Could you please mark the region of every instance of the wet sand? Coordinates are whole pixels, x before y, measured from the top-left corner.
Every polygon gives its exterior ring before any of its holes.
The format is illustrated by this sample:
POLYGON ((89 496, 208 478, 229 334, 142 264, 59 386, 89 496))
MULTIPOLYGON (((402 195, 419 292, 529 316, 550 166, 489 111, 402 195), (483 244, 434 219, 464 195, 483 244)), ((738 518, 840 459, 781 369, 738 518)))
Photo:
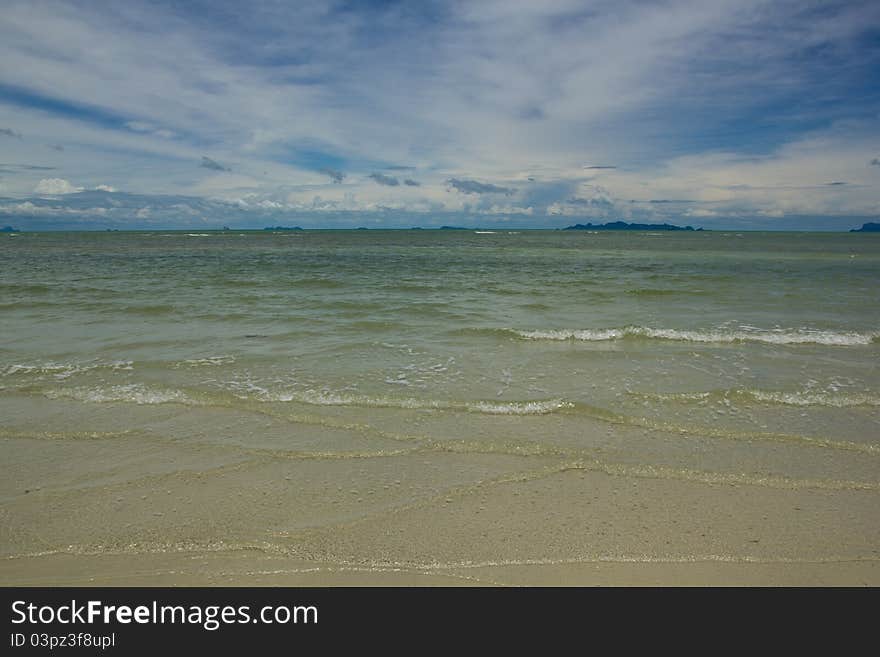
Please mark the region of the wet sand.
MULTIPOLYGON (((151 428, 165 427, 165 434, 59 431, 37 434, 5 428, 1 447, 9 474, 2 483, 0 584, 11 585, 312 585, 324 586, 593 585, 879 585, 880 577, 880 488, 872 481, 813 480, 772 475, 739 479, 718 473, 663 467, 627 467, 583 453, 477 452, 430 446, 407 451, 407 444, 389 439, 382 449, 356 451, 340 427, 296 427, 304 434, 299 450, 282 450, 265 445, 245 448, 230 441, 171 440, 173 421, 189 411, 166 407, 149 409, 151 428), (324 449, 305 449, 309 439, 324 449), (336 452, 325 451, 335 438, 336 452)), ((238 435, 234 423, 225 436, 238 435)), ((614 441, 627 438, 621 428, 614 441)))
POLYGON ((731 563, 714 561, 637 563, 608 561, 562 564, 536 564, 460 567, 455 569, 349 566, 306 562, 254 553, 221 553, 187 555, 142 555, 134 568, 128 555, 94 557, 61 555, 6 561, 0 564, 0 575, 5 585, 18 586, 284 586, 302 587, 365 586, 393 587, 476 586, 665 586, 820 586, 877 586, 880 581, 880 567, 876 561, 731 563))

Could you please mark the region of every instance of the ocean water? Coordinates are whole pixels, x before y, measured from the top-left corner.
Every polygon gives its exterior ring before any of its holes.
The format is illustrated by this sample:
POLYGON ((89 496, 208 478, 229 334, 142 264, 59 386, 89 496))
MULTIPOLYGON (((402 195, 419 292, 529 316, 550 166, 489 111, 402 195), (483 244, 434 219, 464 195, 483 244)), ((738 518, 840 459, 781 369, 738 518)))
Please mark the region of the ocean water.
MULTIPOLYGON (((405 540, 392 544, 340 538, 328 528, 361 524, 431 502, 445 506, 490 482, 530 481, 573 468, 628 480, 657 480, 775 490, 847 491, 876 497, 880 482, 880 238, 874 235, 810 233, 369 230, 365 231, 24 233, 0 237, 0 431, 8 471, 1 491, 8 531, 1 547, 7 555, 149 546, 268 545, 327 560, 443 560, 428 547, 414 556, 405 540), (213 495, 201 498, 194 491, 212 472, 213 495), (320 550, 309 542, 317 528, 325 528, 320 550), (154 499, 166 487, 177 502, 154 499)), ((505 543, 509 559, 553 559, 560 555, 524 540, 505 543)), ((803 540, 776 544, 770 557, 839 554, 803 540)), ((680 556, 726 553, 724 546, 692 544, 669 548, 680 556)), ((852 532, 874 547, 877 516, 868 514, 852 532)), ((626 544, 604 546, 590 541, 590 554, 628 554, 626 544)), ((576 559, 584 541, 571 539, 560 553, 576 559)), ((463 560, 474 556, 458 543, 444 556, 463 560)))

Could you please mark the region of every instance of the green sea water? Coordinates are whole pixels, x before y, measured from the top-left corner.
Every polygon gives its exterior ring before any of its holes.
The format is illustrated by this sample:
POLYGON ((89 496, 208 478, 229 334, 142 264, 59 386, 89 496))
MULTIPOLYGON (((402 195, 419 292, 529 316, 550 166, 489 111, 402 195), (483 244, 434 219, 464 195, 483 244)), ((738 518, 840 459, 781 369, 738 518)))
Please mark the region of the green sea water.
MULTIPOLYGON (((103 485, 133 486, 144 475, 169 477, 254 457, 336 459, 351 466, 298 489, 305 499, 321 500, 331 482, 367 480, 333 512, 346 518, 365 517, 371 498, 411 475, 419 481, 383 506, 410 503, 428 490, 439 495, 491 456, 533 461, 538 470, 558 458, 617 474, 799 488, 877 490, 880 472, 880 238, 874 235, 813 233, 510 231, 234 231, 29 233, 0 236, 0 427, 12 470, 3 499, 14 503, 40 474, 42 452, 55 465, 67 461, 74 474, 47 476, 43 487, 61 492, 103 485), (104 445, 86 464, 48 445, 77 444, 90 437, 104 445), (456 460, 415 471, 408 459, 420 452, 451 452, 456 460), (357 469, 370 457, 384 458, 389 471, 373 475, 357 469), (148 445, 166 460, 146 459, 136 446, 148 445), (28 442, 18 453, 9 451, 16 441, 28 442)), ((71 542, 96 542, 60 532, 55 538, 15 538, 4 550, 14 555, 71 542)), ((273 516, 252 527, 244 521, 223 530, 247 539, 287 531, 288 519, 273 516)), ((146 540, 145 525, 104 535, 101 542, 146 540)), ((209 540, 210 531, 163 528, 167 540, 209 540)), ((294 526, 322 523, 319 512, 294 526)))

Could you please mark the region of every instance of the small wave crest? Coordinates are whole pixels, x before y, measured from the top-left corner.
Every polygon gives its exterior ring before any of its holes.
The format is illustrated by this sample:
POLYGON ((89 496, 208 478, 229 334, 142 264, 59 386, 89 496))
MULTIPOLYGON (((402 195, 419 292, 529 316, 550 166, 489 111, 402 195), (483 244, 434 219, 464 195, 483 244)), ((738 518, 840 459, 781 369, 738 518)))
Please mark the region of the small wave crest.
POLYGON ((183 368, 190 368, 206 366, 213 366, 231 364, 235 362, 235 358, 230 355, 218 355, 201 358, 186 359, 175 363, 172 367, 176 369, 183 368))
POLYGON ((94 403, 123 402, 145 405, 172 403, 195 405, 197 402, 181 391, 172 389, 160 389, 150 388, 141 384, 128 384, 103 387, 81 387, 58 390, 50 390, 43 393, 48 397, 54 399, 72 399, 78 401, 94 403))
POLYGON ((816 406, 842 408, 866 406, 880 406, 880 395, 869 392, 813 391, 795 391, 791 392, 753 389, 738 388, 734 389, 681 393, 639 394, 639 396, 660 401, 709 403, 715 401, 740 400, 765 404, 803 407, 816 406))
POLYGON ((4 377, 33 375, 40 376, 52 376, 57 379, 65 379, 77 374, 100 369, 107 369, 119 371, 128 371, 133 369, 133 362, 129 360, 119 360, 110 362, 64 363, 52 362, 12 364, 0 369, 0 376, 4 377))
POLYGON ((835 346, 867 345, 876 342, 880 333, 874 332, 835 331, 812 329, 779 329, 765 330, 748 328, 730 329, 725 328, 688 330, 655 328, 636 326, 627 326, 616 328, 591 329, 505 330, 516 337, 531 340, 576 341, 606 341, 630 338, 693 342, 700 343, 727 343, 748 342, 787 345, 792 344, 813 344, 835 346))
POLYGON ((572 403, 562 399, 515 401, 463 401, 410 398, 402 398, 360 395, 323 390, 290 391, 284 392, 272 391, 252 385, 248 390, 235 393, 236 397, 266 402, 295 402, 323 406, 346 406, 384 408, 451 410, 496 415, 542 415, 573 407, 572 403))

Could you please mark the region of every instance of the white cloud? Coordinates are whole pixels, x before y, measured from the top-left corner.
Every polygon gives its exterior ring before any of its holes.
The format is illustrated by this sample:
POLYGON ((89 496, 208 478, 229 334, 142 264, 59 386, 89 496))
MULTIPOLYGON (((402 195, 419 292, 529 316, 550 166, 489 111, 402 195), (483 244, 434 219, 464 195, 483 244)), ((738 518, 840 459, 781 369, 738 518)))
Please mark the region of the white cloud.
POLYGON ((171 139, 177 136, 174 132, 165 128, 160 128, 148 122, 136 121, 130 121, 125 124, 127 128, 135 132, 153 135, 166 139, 171 139))
POLYGON ((68 180, 57 178, 49 178, 47 179, 41 179, 34 188, 34 192, 38 194, 58 195, 63 194, 68 194, 82 191, 83 188, 74 186, 68 180))
MULTIPOLYGON (((447 3, 448 15, 425 21, 418 10, 335 11, 330 5, 291 8, 282 3, 256 3, 246 10, 228 6, 234 28, 205 29, 184 3, 171 10, 131 1, 106 12, 88 4, 76 7, 9 0, 0 29, 0 54, 8 84, 87 108, 71 115, 0 106, 0 122, 27 136, 39 135, 46 160, 33 161, 34 141, 5 139, 4 158, 72 171, 86 188, 247 200, 249 211, 326 210, 497 213, 533 213, 537 225, 545 214, 623 218, 634 212, 665 219, 683 207, 649 203, 659 198, 692 200, 691 216, 703 215, 867 212, 878 209, 877 167, 865 165, 880 153, 876 120, 852 131, 864 142, 828 134, 813 145, 796 129, 754 154, 744 145, 675 144, 675 132, 697 142, 708 133, 703 120, 717 111, 745 111, 794 87, 809 88, 799 55, 807 47, 836 56, 873 18, 858 2, 805 19, 797 3, 756 0, 671 0, 661 3, 587 1, 447 3), (536 196, 527 189, 535 182, 577 181, 602 176, 605 204, 577 202, 595 197, 583 192, 536 196), (446 191, 450 179, 515 190, 501 201, 446 191), (379 186, 366 175, 403 164, 420 186, 379 186), (235 162, 233 174, 194 166, 206 151, 222 163, 235 162), (303 150, 326 151, 340 160, 319 163, 301 158, 303 150), (324 167, 348 174, 339 185, 318 172, 324 167), (100 110, 96 121, 82 120, 89 107, 100 110), (584 162, 618 168, 584 171, 584 162), (66 143, 65 151, 46 149, 45 145, 66 143), (824 186, 828 181, 847 181, 837 189, 824 186), (690 107, 697 122, 688 124, 690 107)), ((4 177, 4 194, 66 194, 83 189, 61 178, 39 180, 36 172, 4 177)), ((799 116, 764 116, 762 125, 797 123, 799 116)))

